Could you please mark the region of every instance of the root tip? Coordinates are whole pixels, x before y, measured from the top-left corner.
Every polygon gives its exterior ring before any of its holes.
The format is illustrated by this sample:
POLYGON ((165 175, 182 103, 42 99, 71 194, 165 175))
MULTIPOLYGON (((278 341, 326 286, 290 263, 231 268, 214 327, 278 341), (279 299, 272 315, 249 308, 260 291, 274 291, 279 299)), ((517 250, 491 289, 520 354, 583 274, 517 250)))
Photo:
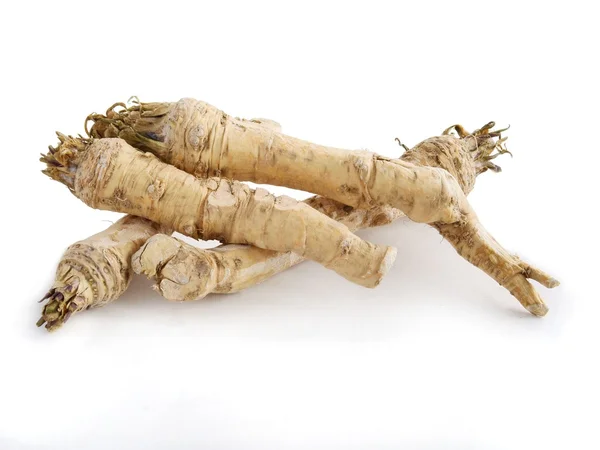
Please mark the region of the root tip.
POLYGON ((526 306, 526 308, 529 312, 535 316, 539 317, 543 317, 544 316, 548 313, 549 309, 546 305, 542 303, 543 304, 534 304, 526 306))

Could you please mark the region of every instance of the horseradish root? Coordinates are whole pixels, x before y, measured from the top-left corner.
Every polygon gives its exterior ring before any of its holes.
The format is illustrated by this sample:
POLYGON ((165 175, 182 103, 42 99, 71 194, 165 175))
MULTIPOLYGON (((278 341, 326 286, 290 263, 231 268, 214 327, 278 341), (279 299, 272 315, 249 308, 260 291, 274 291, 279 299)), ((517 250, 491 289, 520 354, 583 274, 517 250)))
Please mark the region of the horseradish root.
MULTIPOLYGON (((461 217, 460 207, 464 197, 459 186, 446 172, 435 167, 414 164, 410 161, 386 158, 367 151, 352 151, 318 145, 282 134, 277 127, 270 127, 229 116, 211 105, 192 99, 183 99, 176 103, 139 103, 127 109, 117 111, 114 104, 104 115, 92 114, 87 119, 95 122, 88 133, 93 137, 120 137, 136 148, 153 153, 160 159, 198 177, 216 176, 243 181, 284 186, 314 193, 357 208, 368 208, 376 204, 387 204, 402 210, 414 221, 428 223, 438 222, 453 223, 461 217)), ((498 169, 490 160, 495 149, 500 149, 502 142, 497 142, 501 132, 492 132, 489 126, 476 133, 458 138, 462 143, 463 154, 459 158, 477 159, 477 170, 498 169)), ((453 135, 433 138, 442 145, 457 140, 453 135)))
MULTIPOLYGON (((135 272, 156 280, 154 287, 166 299, 175 301, 198 300, 210 293, 233 293, 257 284, 306 259, 292 252, 278 252, 261 249, 252 246, 229 244, 210 249, 200 249, 170 236, 160 234, 150 238, 132 258, 132 267, 135 272)), ((388 207, 375 207, 369 210, 356 209, 322 197, 313 197, 305 201, 308 205, 345 225, 352 231, 362 228, 378 226, 390 223, 402 214, 399 210, 388 207)))
POLYGON ((246 121, 232 117, 206 103, 191 99, 184 99, 176 103, 138 103, 122 110, 110 109, 105 116, 94 114, 87 118, 95 123, 89 132, 94 137, 121 137, 136 147, 154 154, 164 161, 197 176, 222 176, 238 180, 280 185, 312 192, 354 207, 367 208, 376 205, 390 205, 401 210, 412 220, 432 225, 448 240, 462 257, 482 270, 511 292, 528 311, 539 316, 546 315, 547 307, 527 279, 532 278, 547 287, 557 286, 556 281, 508 252, 484 229, 464 195, 473 187, 474 174, 489 170, 500 170, 491 160, 504 151, 501 130, 493 131, 493 122, 472 133, 467 133, 462 126, 452 126, 442 135, 418 144, 438 148, 438 153, 446 153, 446 148, 460 145, 461 152, 456 164, 469 160, 474 170, 471 179, 458 180, 449 171, 426 164, 416 164, 409 159, 399 160, 387 158, 365 151, 350 151, 318 145, 285 135, 276 130, 250 125, 246 121), (459 136, 451 136, 450 131, 455 131, 459 136))
MULTIPOLYGON (((250 246, 238 245, 222 245, 213 249, 201 249, 170 236, 159 234, 149 239, 133 257, 132 266, 134 271, 156 281, 154 287, 165 298, 172 301, 183 301, 200 299, 211 293, 234 293, 257 284, 303 261, 304 258, 291 252, 284 253, 265 250, 250 246)), ((473 158, 466 158, 457 140, 449 141, 447 146, 439 145, 433 139, 424 142, 413 149, 405 152, 400 159, 407 160, 419 165, 427 165, 446 169, 457 179, 466 193, 470 192, 474 186, 476 174, 481 173, 473 158)), ((386 206, 376 206, 368 210, 355 208, 324 197, 317 196, 305 200, 311 207, 344 224, 352 231, 387 224, 404 215, 400 210, 386 206)))
MULTIPOLYGON (((302 203, 285 196, 275 197, 263 189, 252 190, 242 183, 217 178, 199 179, 159 160, 148 153, 144 154, 133 148, 122 139, 89 139, 67 137, 59 133, 60 145, 41 158, 48 165, 44 173, 67 186, 73 194, 93 208, 116 211, 140 216, 194 238, 214 239, 230 243, 251 244, 261 248, 285 252, 292 251, 322 264, 350 280, 367 287, 375 287, 393 262, 396 252, 393 248, 371 244, 357 237, 344 226, 302 203)), ((257 125, 256 129, 266 129, 257 125)))
POLYGON ((146 240, 157 233, 165 233, 166 229, 148 220, 133 216, 125 216, 105 230, 84 240, 75 243, 66 250, 59 263, 54 284, 42 300, 48 300, 43 309, 41 318, 37 323, 38 327, 44 324, 46 328, 51 331, 60 327, 74 314, 89 308, 102 306, 117 299, 126 289, 129 284, 132 274, 130 262, 132 256, 146 240))
MULTIPOLYGON (((38 327, 45 323, 48 330, 52 331, 60 327, 75 313, 88 309, 102 306, 119 298, 127 289, 132 275, 131 264, 132 254, 150 237, 157 233, 167 232, 161 226, 150 221, 136 216, 127 215, 104 231, 71 245, 64 254, 59 263, 54 284, 41 301, 48 300, 47 304, 43 306, 42 316, 37 323, 38 327)), ((250 119, 248 123, 259 124, 280 132, 281 126, 277 122, 266 119, 250 119)))
MULTIPOLYGON (((213 249, 200 249, 173 237, 160 234, 152 237, 144 245, 133 257, 132 264, 135 273, 142 273, 155 280, 154 288, 170 301, 181 301, 200 299, 210 293, 233 293, 257 284, 305 259, 293 253, 282 253, 258 249, 254 247, 237 245, 223 245, 213 249)), ((418 164, 436 166, 447 169, 459 180, 462 188, 468 193, 473 186, 476 174, 481 172, 472 159, 460 160, 461 150, 457 145, 444 147, 436 145, 432 139, 402 154, 401 159, 409 160, 418 164)), ((347 226, 351 230, 387 224, 403 215, 399 210, 388 207, 375 207, 369 210, 356 209, 332 200, 314 196, 306 201, 310 206, 347 226)))

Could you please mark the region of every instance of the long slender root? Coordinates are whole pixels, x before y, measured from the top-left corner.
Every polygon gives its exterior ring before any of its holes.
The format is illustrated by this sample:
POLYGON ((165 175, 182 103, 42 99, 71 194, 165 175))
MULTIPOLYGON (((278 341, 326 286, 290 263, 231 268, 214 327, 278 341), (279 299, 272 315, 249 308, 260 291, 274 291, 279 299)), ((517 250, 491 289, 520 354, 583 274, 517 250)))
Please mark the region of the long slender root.
POLYGON ((538 317, 546 314, 548 309, 539 295, 527 280, 528 278, 536 280, 546 287, 550 288, 558 286, 558 281, 522 261, 517 257, 505 251, 489 233, 479 225, 477 219, 472 219, 452 224, 432 224, 440 233, 456 250, 463 258, 482 270, 504 287, 530 312, 538 317))

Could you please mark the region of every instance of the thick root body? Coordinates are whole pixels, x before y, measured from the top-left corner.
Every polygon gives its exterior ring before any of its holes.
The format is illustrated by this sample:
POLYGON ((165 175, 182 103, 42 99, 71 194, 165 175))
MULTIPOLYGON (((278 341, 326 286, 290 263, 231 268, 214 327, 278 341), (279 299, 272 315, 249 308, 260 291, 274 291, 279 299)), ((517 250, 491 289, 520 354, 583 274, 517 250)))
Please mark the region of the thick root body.
POLYGON ((95 122, 90 133, 95 136, 119 136, 141 149, 149 152, 189 173, 201 176, 217 175, 235 179, 286 186, 316 193, 354 207, 367 208, 377 205, 390 205, 401 210, 412 220, 431 224, 455 247, 460 255, 487 273, 504 286, 532 313, 542 316, 548 308, 526 279, 527 274, 538 273, 538 269, 520 270, 521 277, 512 278, 514 284, 519 279, 518 288, 507 285, 507 277, 514 277, 518 267, 527 267, 506 251, 486 232, 466 199, 466 195, 472 190, 477 174, 490 170, 501 170, 492 161, 496 156, 508 152, 503 145, 502 130, 494 131, 492 122, 470 134, 462 126, 456 125, 445 130, 442 136, 427 139, 405 154, 401 160, 382 157, 366 151, 351 151, 318 145, 282 134, 279 129, 256 126, 242 119, 234 118, 206 103, 191 99, 184 99, 176 103, 143 103, 120 112, 108 111, 106 116, 95 115, 89 118, 95 122), (487 249, 492 258, 479 258, 477 249, 487 249), (469 236, 471 244, 467 245, 454 236, 469 236))
MULTIPOLYGON (((415 221, 426 223, 440 222, 451 223, 460 219, 460 187, 445 171, 438 168, 385 158, 367 151, 354 151, 318 145, 285 135, 276 127, 271 127, 232 117, 212 105, 193 99, 183 99, 175 103, 157 103, 141 104, 122 112, 108 111, 107 116, 93 115, 89 118, 95 121, 90 133, 95 137, 121 137, 137 148, 153 153, 160 159, 198 177, 215 176, 266 184, 279 185, 315 193, 354 207, 366 209, 376 205, 390 205, 401 210, 415 221)), ((479 145, 490 146, 492 138, 479 138, 480 144, 472 139, 445 135, 435 140, 462 149, 454 156, 459 159, 473 159, 472 149, 479 145)))
MULTIPOLYGON (((176 301, 197 300, 211 293, 233 293, 257 284, 306 259, 292 252, 275 252, 250 246, 229 244, 207 250, 198 248, 172 237, 160 234, 150 238, 133 257, 132 265, 135 272, 156 280, 155 288, 168 300, 176 301)), ((313 197, 306 201, 312 207, 345 225, 352 231, 363 228, 382 225, 390 223, 403 214, 398 210, 388 207, 376 207, 370 210, 356 209, 322 197, 313 197)))
MULTIPOLYGON (((169 236, 157 235, 149 240, 133 257, 132 263, 135 273, 143 274, 156 281, 155 288, 166 298, 173 301, 179 301, 200 299, 210 293, 232 293, 253 286, 305 259, 293 253, 282 253, 262 250, 247 246, 225 245, 209 250, 203 250, 169 236)), ((467 193, 472 190, 478 172, 471 160, 465 159, 463 149, 456 144, 456 140, 431 138, 407 151, 401 156, 401 160, 409 160, 415 164, 426 165, 445 169, 458 180, 463 190, 467 193)), ((317 196, 306 200, 310 206, 347 226, 351 231, 387 224, 403 215, 401 211, 388 206, 376 207, 367 210, 354 208, 326 198, 317 196)))
POLYGON ((150 154, 142 154, 120 139, 102 139, 89 142, 63 137, 64 142, 60 149, 43 158, 48 164, 47 174, 68 186, 77 197, 93 208, 117 211, 144 217, 194 238, 215 239, 230 243, 252 244, 260 248, 286 252, 292 251, 322 264, 350 280, 367 287, 376 286, 395 259, 395 249, 366 242, 351 233, 348 228, 329 218, 303 203, 285 196, 275 197, 263 189, 253 190, 241 183, 217 178, 199 179, 162 162, 150 154))

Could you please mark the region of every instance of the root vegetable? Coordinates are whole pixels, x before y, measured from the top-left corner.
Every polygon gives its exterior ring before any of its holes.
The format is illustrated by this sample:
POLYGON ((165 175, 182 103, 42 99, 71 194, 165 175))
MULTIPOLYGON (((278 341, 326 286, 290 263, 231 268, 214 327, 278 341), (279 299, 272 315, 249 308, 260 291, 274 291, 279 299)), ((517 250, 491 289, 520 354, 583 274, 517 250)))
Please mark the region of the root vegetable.
POLYGON ((285 196, 275 197, 263 189, 252 190, 242 183, 217 178, 199 179, 159 160, 149 153, 143 154, 120 139, 88 139, 67 137, 59 133, 60 145, 41 158, 48 165, 44 173, 67 186, 77 197, 93 208, 122 212, 146 218, 194 238, 215 239, 230 243, 251 244, 261 248, 279 251, 292 251, 322 264, 350 280, 367 287, 375 287, 393 262, 396 252, 393 248, 371 244, 357 237, 344 226, 300 202, 285 196))
MULTIPOLYGON (((212 249, 201 249, 173 237, 161 233, 150 238, 132 258, 132 267, 136 273, 143 274, 156 281, 154 287, 167 299, 173 301, 199 300, 210 293, 233 293, 257 284, 305 259, 293 253, 283 253, 264 250, 249 246, 225 245, 212 249)), ((462 151, 456 139, 451 146, 441 147, 433 140, 428 140, 411 150, 406 151, 400 159, 410 161, 418 165, 425 165, 447 169, 460 183, 462 188, 467 192, 473 187, 476 170, 473 166, 473 159, 461 159, 462 151)), ((404 214, 400 210, 384 206, 377 206, 367 210, 353 208, 336 201, 317 196, 306 200, 310 206, 347 226, 352 231, 364 228, 387 224, 404 214)))
MULTIPOLYGON (((229 244, 210 249, 201 249, 165 234, 158 234, 149 239, 132 258, 132 266, 135 272, 156 280, 155 288, 167 299, 173 301, 199 300, 210 293, 233 293, 257 284, 306 259, 292 252, 278 252, 261 249, 252 246, 229 244)), ((308 205, 345 225, 352 231, 362 228, 384 225, 403 215, 399 210, 389 207, 375 207, 369 210, 356 209, 332 200, 321 197, 313 197, 305 201, 308 205)))
MULTIPOLYGON (((203 250, 164 234, 159 234, 150 238, 133 257, 132 266, 136 273, 145 273, 148 277, 156 279, 156 288, 165 298, 175 301, 198 299, 210 293, 233 293, 259 283, 305 259, 291 252, 283 253, 260 249, 251 246, 230 244, 221 246, 210 250, 203 250)), ((368 210, 356 209, 332 200, 316 196, 305 201, 311 207, 344 224, 352 231, 363 228, 384 225, 403 215, 401 211, 387 206, 375 207, 368 210)), ((458 146, 452 151, 440 152, 438 147, 431 145, 421 145, 416 149, 405 152, 401 157, 417 164, 437 166, 448 169, 458 180, 462 180, 461 187, 472 186, 471 180, 473 170, 468 159, 462 164, 456 164, 457 159, 451 156, 455 151, 460 156, 458 146)), ((127 227, 133 227, 139 222, 139 226, 146 228, 151 227, 151 222, 129 215, 130 221, 126 223, 127 227)), ((98 252, 103 251, 104 246, 95 246, 89 251, 98 252)), ((269 121, 270 125, 276 129, 280 126, 275 122, 269 121)), ((265 126, 265 119, 253 119, 254 123, 261 121, 265 126)))
POLYGON ((137 148, 151 152, 163 160, 197 176, 217 175, 239 180, 286 186, 315 193, 354 207, 365 208, 375 205, 390 205, 401 210, 412 220, 432 225, 450 242, 461 256, 482 270, 511 292, 526 309, 536 316, 544 316, 548 309, 527 278, 533 279, 548 287, 559 285, 556 280, 524 262, 504 249, 483 227, 464 195, 472 188, 476 173, 500 169, 490 161, 504 151, 501 130, 493 131, 493 122, 470 134, 461 126, 450 127, 444 134, 418 145, 434 145, 443 154, 453 158, 456 153, 447 153, 447 148, 454 148, 455 141, 459 141, 461 150, 455 165, 469 161, 473 171, 462 181, 446 170, 426 165, 417 165, 409 159, 395 160, 364 151, 350 151, 313 144, 263 127, 248 126, 245 121, 230 116, 210 105, 193 99, 184 99, 176 103, 140 103, 122 110, 110 109, 105 116, 95 114, 87 118, 95 122, 90 132, 92 136, 121 137, 137 148), (449 135, 451 130, 457 131, 458 137, 449 135))
MULTIPOLYGON (((128 286, 132 275, 131 264, 132 255, 149 237, 167 231, 162 226, 137 216, 127 215, 104 231, 71 245, 63 255, 58 265, 54 284, 41 301, 47 300, 42 311, 42 316, 37 323, 38 327, 46 323, 46 329, 53 331, 62 326, 72 315, 81 311, 102 306, 114 301, 124 293, 128 286)), ((266 119, 251 119, 247 123, 267 126, 274 130, 281 130, 279 123, 266 119)))
POLYGON ((49 300, 42 310, 42 316, 37 323, 38 327, 44 324, 48 330, 55 330, 67 321, 71 315, 87 309, 102 306, 117 299, 126 289, 131 279, 131 257, 148 238, 158 233, 166 233, 166 229, 148 220, 133 216, 125 216, 105 230, 84 240, 75 243, 66 250, 59 263, 54 284, 42 300, 49 300))
MULTIPOLYGON (((441 221, 451 223, 461 214, 456 205, 449 204, 451 198, 461 197, 453 191, 459 188, 440 168, 414 164, 409 160, 400 161, 380 156, 368 151, 354 151, 318 145, 282 134, 278 127, 261 126, 261 119, 248 120, 232 117, 206 103, 191 99, 183 99, 175 103, 141 103, 119 112, 114 107, 124 104, 113 105, 105 116, 94 114, 87 118, 95 122, 89 132, 92 137, 120 137, 138 149, 151 152, 163 161, 201 178, 214 176, 266 184, 285 186, 314 193, 357 208, 368 208, 376 204, 388 204, 402 210, 414 221, 429 223, 441 221)), ((454 152, 453 157, 474 160, 470 165, 473 169, 462 182, 466 192, 472 189, 475 174, 489 169, 500 170, 491 161, 495 149, 501 150, 501 142, 496 142, 499 132, 492 133, 490 124, 470 136, 458 125, 463 135, 463 153, 454 152)), ((451 139, 450 135, 437 139, 443 147, 451 139)), ((443 158, 444 150, 435 152, 443 158)))

